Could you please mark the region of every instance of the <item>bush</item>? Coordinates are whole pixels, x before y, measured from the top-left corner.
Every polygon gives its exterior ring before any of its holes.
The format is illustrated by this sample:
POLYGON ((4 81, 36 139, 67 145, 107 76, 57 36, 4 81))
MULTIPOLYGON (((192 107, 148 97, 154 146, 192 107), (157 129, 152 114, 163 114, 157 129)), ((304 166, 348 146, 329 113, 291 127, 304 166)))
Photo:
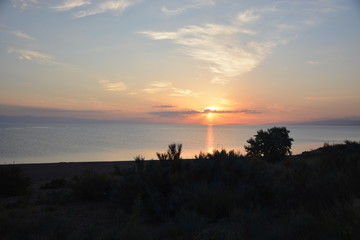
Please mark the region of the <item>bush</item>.
POLYGON ((273 127, 266 131, 262 130, 257 131, 255 138, 251 138, 247 141, 250 145, 245 145, 245 149, 247 152, 247 156, 264 157, 268 160, 273 162, 282 160, 287 155, 291 155, 291 147, 293 139, 289 137, 289 131, 284 127, 273 127))
POLYGON ((137 173, 141 175, 144 171, 145 163, 145 158, 143 156, 139 155, 138 157, 137 155, 134 159, 135 163, 135 169, 137 173))
POLYGON ((28 177, 24 176, 22 172, 20 167, 13 165, 3 165, 5 166, 0 166, 0 197, 8 197, 15 196, 24 195, 30 192, 31 181, 28 177))
POLYGON ((244 157, 239 153, 241 152, 237 152, 234 150, 230 150, 228 153, 226 149, 221 149, 223 150, 215 150, 211 153, 206 153, 200 152, 199 155, 195 155, 195 159, 203 160, 208 159, 223 160, 230 159, 232 160, 239 159, 242 157, 244 157))
POLYGON ((79 176, 76 176, 70 186, 73 192, 74 198, 81 200, 104 200, 109 198, 111 187, 111 180, 109 176, 100 174, 93 171, 86 171, 79 176))
POLYGON ((174 143, 168 146, 168 150, 167 153, 156 153, 159 160, 180 160, 181 158, 182 144, 178 144, 174 143))

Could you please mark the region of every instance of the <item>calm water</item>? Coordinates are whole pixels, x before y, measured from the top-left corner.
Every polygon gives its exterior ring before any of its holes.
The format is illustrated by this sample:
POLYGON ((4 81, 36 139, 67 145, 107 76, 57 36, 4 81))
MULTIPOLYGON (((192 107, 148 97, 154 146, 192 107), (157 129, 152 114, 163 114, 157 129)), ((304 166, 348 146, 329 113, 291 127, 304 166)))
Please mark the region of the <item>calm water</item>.
MULTIPOLYGON (((131 160, 138 155, 142 155, 147 159, 156 158, 156 152, 166 152, 168 143, 183 143, 183 158, 192 158, 201 151, 208 152, 217 149, 225 148, 229 150, 234 149, 244 153, 243 147, 248 139, 254 135, 258 129, 266 129, 272 126, 244 126, 240 125, 222 126, 180 125, 152 124, 75 124, 8 124, 0 123, 0 164, 7 163, 67 162, 72 161, 106 161, 131 160)), ((348 140, 360 141, 360 127, 288 126, 291 136, 294 140, 292 149, 295 154, 322 146, 324 142, 333 143, 339 143, 348 140)))

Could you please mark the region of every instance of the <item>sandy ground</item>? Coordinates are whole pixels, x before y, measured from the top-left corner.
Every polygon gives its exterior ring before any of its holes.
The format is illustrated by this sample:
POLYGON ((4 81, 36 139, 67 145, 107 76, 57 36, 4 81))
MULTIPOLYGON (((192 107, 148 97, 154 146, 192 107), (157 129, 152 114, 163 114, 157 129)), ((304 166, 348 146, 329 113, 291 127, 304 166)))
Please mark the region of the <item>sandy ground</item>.
POLYGON ((116 162, 82 162, 60 163, 51 163, 29 164, 15 164, 21 168, 23 172, 26 176, 30 177, 33 182, 41 182, 48 181, 53 179, 70 178, 74 176, 82 173, 87 170, 93 170, 99 173, 110 173, 114 171, 114 165, 121 169, 132 167, 135 161, 118 161, 116 162))

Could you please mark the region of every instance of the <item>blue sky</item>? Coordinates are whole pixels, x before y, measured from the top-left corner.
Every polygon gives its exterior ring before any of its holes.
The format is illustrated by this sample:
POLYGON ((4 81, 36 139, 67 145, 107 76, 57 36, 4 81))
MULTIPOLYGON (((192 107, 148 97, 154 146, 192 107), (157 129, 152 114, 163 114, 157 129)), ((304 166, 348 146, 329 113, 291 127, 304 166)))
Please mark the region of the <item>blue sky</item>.
POLYGON ((220 124, 234 123, 251 124, 286 121, 302 121, 339 118, 360 118, 360 112, 360 57, 360 30, 357 26, 360 22, 360 2, 355 0, 261 1, 200 0, 193 1, 129 0, 74 0, 70 1, 34 0, 3 1, 0 5, 0 115, 15 115, 56 116, 131 121, 135 119, 147 122, 209 123, 220 124))

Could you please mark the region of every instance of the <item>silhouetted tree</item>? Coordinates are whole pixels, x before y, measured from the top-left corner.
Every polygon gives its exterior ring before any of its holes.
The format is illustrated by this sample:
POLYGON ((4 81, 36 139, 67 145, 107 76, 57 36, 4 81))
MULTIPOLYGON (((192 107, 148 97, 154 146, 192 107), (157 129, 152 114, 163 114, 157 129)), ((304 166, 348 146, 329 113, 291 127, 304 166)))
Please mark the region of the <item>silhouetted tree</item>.
POLYGON ((283 127, 273 127, 266 131, 262 130, 257 131, 257 133, 254 137, 256 138, 251 138, 247 141, 250 145, 245 145, 245 149, 247 153, 247 156, 251 156, 264 157, 270 161, 279 161, 283 159, 287 155, 291 155, 291 147, 293 139, 288 136, 290 131, 283 127))

